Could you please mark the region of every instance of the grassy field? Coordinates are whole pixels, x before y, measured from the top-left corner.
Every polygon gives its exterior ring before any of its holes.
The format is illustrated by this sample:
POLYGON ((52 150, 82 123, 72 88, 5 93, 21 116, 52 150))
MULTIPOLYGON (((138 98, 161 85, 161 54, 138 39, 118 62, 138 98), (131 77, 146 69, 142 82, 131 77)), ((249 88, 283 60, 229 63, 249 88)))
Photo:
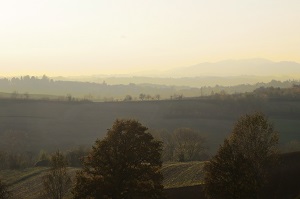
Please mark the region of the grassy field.
MULTIPOLYGON (((8 184, 10 188, 10 190, 13 194, 13 198, 16 199, 41 199, 45 197, 42 194, 43 187, 42 183, 42 179, 43 175, 45 175, 48 169, 49 168, 41 167, 32 167, 34 168, 30 168, 22 170, 4 170, 0 171, 0 175, 4 182, 8 184)), ((76 172, 79 169, 75 168, 69 168, 68 171, 72 178, 74 177, 76 172)), ((71 195, 71 192, 66 195, 71 195)))
POLYGON ((165 163, 162 169, 162 174, 163 172, 164 179, 163 183, 165 188, 183 187, 188 186, 198 185, 203 183, 203 170, 204 162, 189 162, 185 163, 165 163))
POLYGON ((275 129, 279 131, 280 135, 280 142, 283 144, 293 140, 300 140, 300 104, 298 100, 247 101, 237 101, 203 100, 198 100, 149 101, 127 102, 80 103, 70 102, 62 102, 19 100, 0 100, 0 150, 9 150, 32 151, 38 152, 42 149, 47 151, 64 150, 81 145, 91 146, 97 138, 102 138, 117 118, 130 118, 137 119, 143 124, 151 129, 165 129, 172 132, 175 128, 186 127, 195 129, 202 133, 207 139, 207 145, 212 155, 215 152, 226 136, 230 133, 235 122, 241 115, 255 111, 263 111, 275 125, 275 129))
POLYGON ((12 99, 13 97, 11 96, 16 95, 18 96, 15 96, 19 99, 24 100, 29 100, 27 99, 34 100, 66 100, 66 96, 53 95, 41 94, 36 94, 18 93, 10 93, 0 92, 0 99, 12 99))
MULTIPOLYGON (((187 195, 191 198, 205 198, 202 191, 203 179, 203 167, 206 162, 193 162, 181 163, 175 162, 177 163, 167 163, 163 164, 162 171, 164 178, 163 185, 165 186, 168 197, 172 199, 182 198, 183 195, 187 195), (198 194, 196 197, 194 193, 198 194)), ((262 194, 263 198, 294 198, 299 195, 300 185, 300 152, 296 152, 292 153, 282 154, 279 161, 280 162, 279 167, 272 168, 271 184, 264 189, 262 194)), ((4 170, 0 171, 0 178, 9 185, 11 190, 14 194, 12 199, 43 199, 41 192, 43 189, 42 180, 42 176, 47 172, 48 168, 42 167, 35 167, 22 170, 4 170)), ((68 168, 68 172, 72 177, 73 183, 75 174, 78 168, 68 168)), ((71 198, 71 192, 68 192, 66 198, 71 198)))
MULTIPOLYGON (((41 192, 43 188, 42 181, 42 176, 46 173, 48 169, 44 167, 35 167, 22 170, 4 170, 0 171, 0 176, 2 180, 6 183, 10 185, 10 190, 14 193, 13 198, 16 199, 42 199, 41 192)), ((167 163, 163 165, 162 172, 164 176, 163 185, 167 188, 181 187, 194 185, 201 184, 203 178, 202 173, 203 162, 190 162, 188 163, 167 163)), ((73 179, 78 168, 69 168, 68 171, 73 179)), ((71 192, 66 195, 71 197, 71 192)))

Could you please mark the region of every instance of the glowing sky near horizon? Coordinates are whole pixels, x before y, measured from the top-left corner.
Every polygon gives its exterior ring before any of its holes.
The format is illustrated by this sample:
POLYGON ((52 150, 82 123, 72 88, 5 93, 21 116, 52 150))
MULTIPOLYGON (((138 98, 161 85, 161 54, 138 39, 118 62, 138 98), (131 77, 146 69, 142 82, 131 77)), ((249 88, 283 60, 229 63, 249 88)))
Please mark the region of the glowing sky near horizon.
POLYGON ((0 4, 0 76, 23 75, 61 75, 65 76, 78 75, 126 73, 156 70, 166 70, 177 67, 186 66, 208 61, 213 62, 228 59, 244 59, 261 57, 277 61, 286 60, 300 62, 300 0, 294 0, 186 0, 45 0, 2 0, 0 4))

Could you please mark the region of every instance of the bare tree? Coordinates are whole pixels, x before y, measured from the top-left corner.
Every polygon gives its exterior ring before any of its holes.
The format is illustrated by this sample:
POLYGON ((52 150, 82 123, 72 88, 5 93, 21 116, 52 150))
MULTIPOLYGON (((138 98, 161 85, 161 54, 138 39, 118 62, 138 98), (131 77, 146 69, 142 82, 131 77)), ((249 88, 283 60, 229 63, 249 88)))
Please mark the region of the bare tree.
POLYGON ((205 149, 205 145, 204 147, 205 142, 205 138, 198 132, 190 128, 180 128, 175 130, 173 134, 173 138, 175 146, 175 149, 176 159, 183 162, 188 161, 199 160, 199 158, 204 151, 205 149))
POLYGON ((206 140, 203 134, 193 129, 189 128, 178 128, 171 133, 166 130, 152 130, 151 133, 155 138, 163 143, 162 160, 165 161, 179 161, 183 162, 190 161, 207 160, 208 156, 207 153, 206 140))
POLYGON ((155 97, 157 100, 160 100, 160 95, 158 94, 156 94, 155 97))
POLYGON ((46 192, 42 193, 47 197, 53 199, 62 199, 66 192, 67 192, 71 185, 71 181, 70 177, 67 173, 67 162, 65 158, 61 152, 57 151, 56 153, 51 156, 51 167, 49 171, 43 178, 44 191, 46 192))
POLYGON ((147 96, 143 93, 142 92, 139 96, 139 98, 142 102, 145 98, 147 96))

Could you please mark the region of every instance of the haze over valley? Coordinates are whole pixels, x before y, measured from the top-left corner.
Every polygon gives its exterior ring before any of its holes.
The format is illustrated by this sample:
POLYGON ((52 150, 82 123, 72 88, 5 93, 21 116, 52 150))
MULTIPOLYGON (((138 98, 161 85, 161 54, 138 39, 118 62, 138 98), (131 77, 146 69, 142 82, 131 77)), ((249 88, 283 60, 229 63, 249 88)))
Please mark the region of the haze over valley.
POLYGON ((104 81, 109 84, 128 84, 132 83, 139 84, 151 84, 183 86, 195 87, 212 86, 220 85, 225 86, 232 86, 240 84, 254 84, 258 82, 262 82, 266 83, 275 80, 283 81, 288 80, 298 80, 300 77, 300 64, 295 62, 289 61, 274 62, 266 59, 256 59, 230 60, 215 62, 207 62, 198 64, 191 66, 181 67, 170 70, 162 71, 144 71, 133 73, 126 73, 117 75, 111 74, 102 75, 100 70, 99 74, 95 74, 88 76, 70 76, 50 77, 56 80, 62 80, 83 81, 101 83, 104 81))
POLYGON ((144 1, 138 0, 90 1, 74 0, 10 0, 0 2, 0 199, 82 199, 86 198, 127 199, 209 199, 278 198, 300 199, 300 0, 209 0, 154 0, 144 1))

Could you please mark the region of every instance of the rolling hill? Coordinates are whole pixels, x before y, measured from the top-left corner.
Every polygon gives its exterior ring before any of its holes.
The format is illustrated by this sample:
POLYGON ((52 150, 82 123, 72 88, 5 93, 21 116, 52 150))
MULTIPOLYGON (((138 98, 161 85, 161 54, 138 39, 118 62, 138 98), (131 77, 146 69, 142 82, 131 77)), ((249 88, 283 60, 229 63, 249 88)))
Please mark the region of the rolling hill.
MULTIPOLYGON (((6 183, 10 185, 10 189, 14 194, 12 199, 43 199, 43 196, 41 196, 41 192, 43 188, 42 181, 42 176, 49 170, 45 167, 36 167, 22 170, 4 170, 0 171, 0 176, 6 183)), ((182 187, 201 184, 203 177, 202 172, 203 162, 191 162, 187 163, 168 163, 163 165, 162 172, 164 176, 164 180, 163 183, 166 189, 167 188, 182 187)), ((68 172, 72 177, 73 180, 75 175, 79 168, 68 168, 68 172)), ((70 198, 71 194, 69 191, 67 198, 70 198)))
MULTIPOLYGON (((164 179, 163 183, 165 187, 167 199, 180 199, 184 196, 186 198, 193 199, 200 198, 204 199, 205 197, 203 191, 203 170, 204 162, 188 162, 186 163, 165 163, 162 168, 164 179)), ((293 199, 300 195, 300 152, 294 152, 292 153, 286 153, 281 155, 279 161, 279 166, 272 168, 272 176, 270 180, 271 183, 262 191, 262 198, 273 198, 284 199, 289 198, 293 199)), ((23 170, 4 170, 0 171, 0 178, 10 185, 10 188, 14 194, 13 199, 43 199, 40 194, 42 187, 41 179, 47 170, 47 168, 41 167, 34 168, 30 168, 23 170)), ((69 168, 68 171, 72 178, 73 179, 78 168, 69 168)), ((69 192, 66 198, 71 198, 71 193, 69 192)))

